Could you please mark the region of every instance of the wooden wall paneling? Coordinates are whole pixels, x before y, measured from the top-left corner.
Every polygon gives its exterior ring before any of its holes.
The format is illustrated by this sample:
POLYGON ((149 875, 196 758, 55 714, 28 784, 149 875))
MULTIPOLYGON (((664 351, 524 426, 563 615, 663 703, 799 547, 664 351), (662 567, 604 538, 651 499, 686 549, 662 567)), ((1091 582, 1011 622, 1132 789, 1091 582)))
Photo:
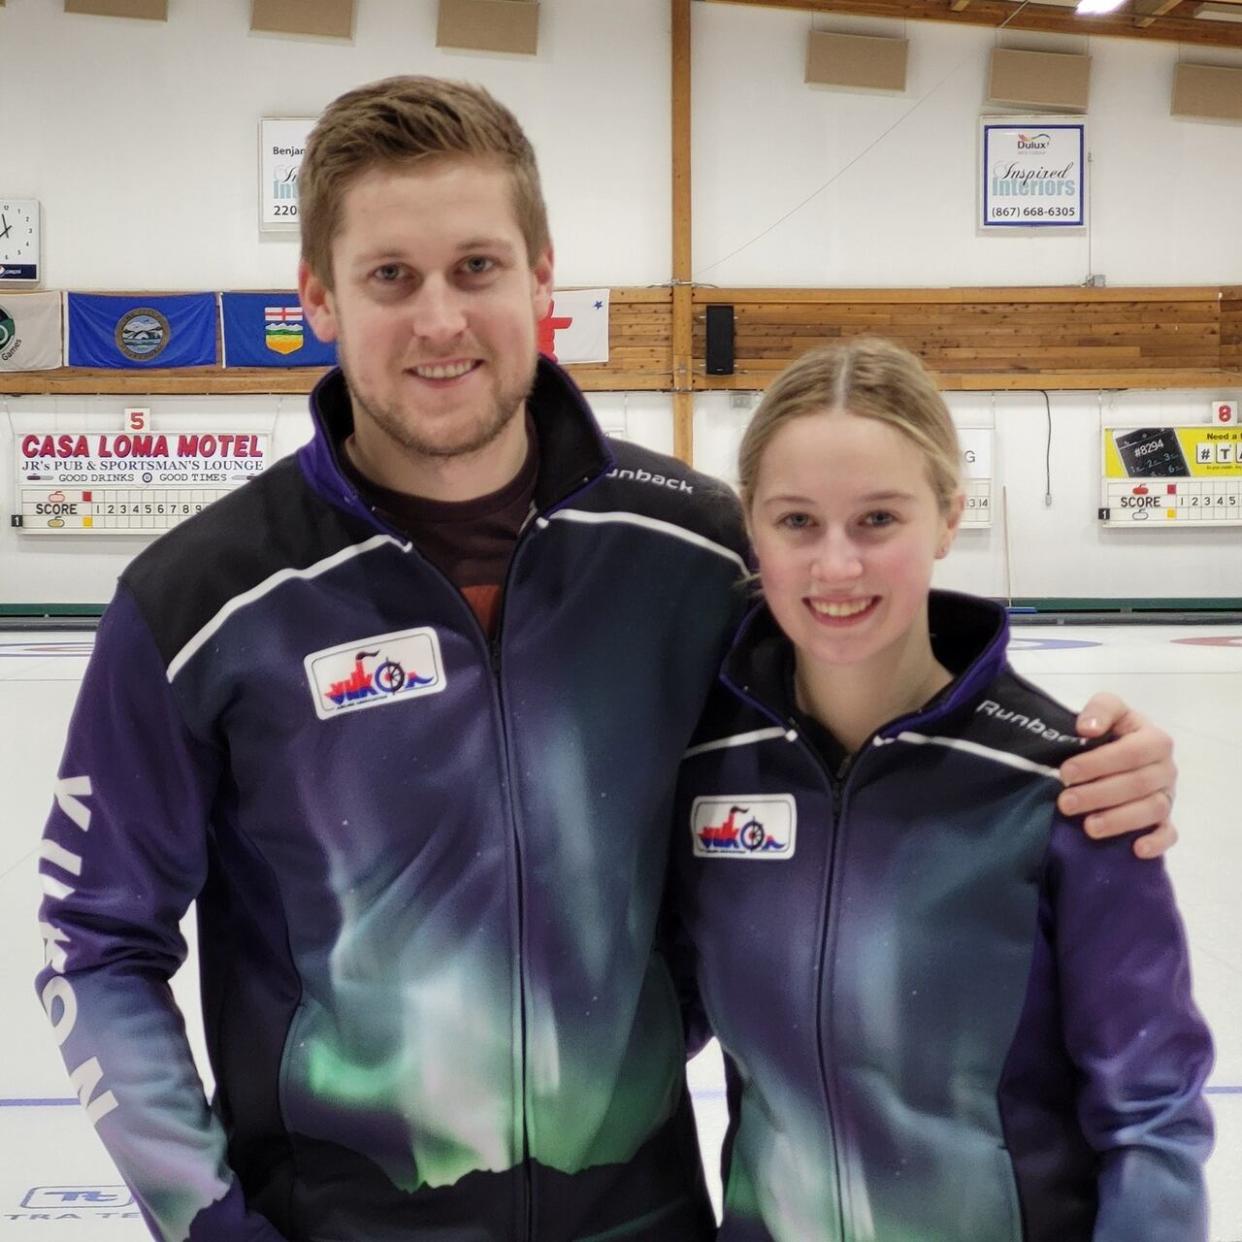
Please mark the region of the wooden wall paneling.
MULTIPOLYGON (((692 403, 691 390, 763 389, 785 364, 811 347, 865 332, 892 337, 918 353, 948 386, 962 388, 1201 388, 1242 383, 1242 286, 1126 289, 915 289, 911 290, 693 289, 688 286, 612 289, 610 297, 610 360, 607 365, 570 366, 575 378, 587 391, 671 391, 685 413, 692 403), (737 372, 730 376, 706 376, 703 308, 711 301, 735 305, 737 372), (676 299, 689 304, 682 312, 690 333, 683 357, 693 360, 693 374, 680 390, 674 385, 676 299)), ((0 373, 0 394, 292 394, 309 392, 322 373, 319 369, 200 369, 129 371, 65 368, 49 372, 0 373)), ((690 418, 682 417, 683 435, 689 430, 690 418)))
POLYGON ((1235 375, 1234 384, 1242 380, 1242 287, 1224 287, 1221 292, 1221 367, 1235 375))
POLYGON ((612 289, 610 297, 610 356, 608 365, 569 365, 567 369, 584 391, 669 391, 672 366, 672 292, 668 287, 612 289))
MULTIPOLYGON (((695 369, 699 388, 763 388, 783 366, 810 348, 852 335, 873 334, 893 338, 921 356, 932 371, 967 387, 1041 387, 1055 382, 1074 387, 1162 387, 1180 384, 1209 387, 1231 363, 1223 350, 1233 342, 1222 335, 1220 288, 1082 290, 1063 289, 834 290, 711 290, 698 301, 733 301, 737 323, 736 374, 728 377, 707 377, 702 365, 695 369)), ((702 328, 696 333, 696 354, 702 356, 702 328)))
POLYGON ((1219 370, 1181 369, 1155 369, 1148 371, 1116 370, 1085 370, 1047 371, 1030 374, 1003 372, 937 372, 939 383, 945 391, 981 391, 996 390, 1025 391, 1045 389, 1065 391, 1111 389, 1202 389, 1237 383, 1237 377, 1219 370))
POLYGON ((1091 305, 1108 302, 1144 303, 1160 299, 1171 302, 1195 302, 1220 293, 1216 286, 1122 286, 1098 288, 1075 286, 989 286, 985 287, 867 288, 803 288, 751 287, 722 290, 698 291, 696 302, 722 301, 725 294, 734 303, 750 302, 791 304, 798 303, 890 306, 905 303, 924 304, 1010 304, 1020 302, 1033 305, 1050 302, 1078 302, 1091 305))
POLYGON ((126 371, 110 369, 63 368, 49 371, 0 373, 0 395, 121 395, 125 396, 198 395, 285 395, 308 393, 324 372, 319 369, 251 369, 247 368, 126 371))

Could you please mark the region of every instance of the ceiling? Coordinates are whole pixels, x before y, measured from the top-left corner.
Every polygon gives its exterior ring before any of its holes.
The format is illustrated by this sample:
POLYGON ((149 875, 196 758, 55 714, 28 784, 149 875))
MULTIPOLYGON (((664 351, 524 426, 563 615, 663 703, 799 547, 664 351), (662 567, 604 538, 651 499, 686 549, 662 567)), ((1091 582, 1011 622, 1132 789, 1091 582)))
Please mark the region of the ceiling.
POLYGON ((703 0, 708 3, 744 4, 750 7, 805 11, 814 13, 953 22, 1025 31, 1163 40, 1193 45, 1242 48, 1242 0, 1126 0, 1120 9, 1108 15, 1080 16, 1075 11, 1075 0, 869 0, 703 0))

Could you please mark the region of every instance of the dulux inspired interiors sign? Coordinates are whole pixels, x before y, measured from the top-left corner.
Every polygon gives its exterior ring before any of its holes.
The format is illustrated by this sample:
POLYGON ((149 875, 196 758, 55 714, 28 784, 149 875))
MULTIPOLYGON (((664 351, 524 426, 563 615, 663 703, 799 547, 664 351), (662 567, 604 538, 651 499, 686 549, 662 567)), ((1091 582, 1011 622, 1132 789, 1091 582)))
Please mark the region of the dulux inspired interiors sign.
POLYGON ((1079 228, 1085 226, 1086 120, 1068 121, 1047 117, 984 119, 981 126, 980 161, 982 228, 986 230, 1021 228, 1079 228))

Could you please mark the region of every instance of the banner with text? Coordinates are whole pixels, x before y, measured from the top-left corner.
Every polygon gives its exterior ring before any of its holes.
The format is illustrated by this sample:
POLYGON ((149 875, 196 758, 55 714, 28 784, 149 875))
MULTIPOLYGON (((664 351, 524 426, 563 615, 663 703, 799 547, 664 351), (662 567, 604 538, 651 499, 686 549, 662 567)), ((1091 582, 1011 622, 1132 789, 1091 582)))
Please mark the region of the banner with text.
POLYGON ((1220 427, 1198 425, 1174 427, 1111 427, 1103 429, 1103 472, 1101 504, 1097 515, 1102 524, 1116 526, 1197 526, 1242 525, 1242 426, 1220 427))
POLYGON ((292 232, 298 230, 298 177, 309 134, 315 123, 314 117, 261 118, 259 139, 260 215, 260 230, 274 232, 292 232))
POLYGON ((0 294, 0 371, 16 372, 55 369, 62 365, 63 349, 61 296, 57 291, 26 294, 0 294))
POLYGON ((981 122, 980 163, 982 230, 991 231, 1018 228, 1079 228, 1085 226, 1085 186, 1087 153, 1085 120, 1068 121, 1046 117, 1027 118, 986 118, 981 122))
POLYGON ((208 431, 150 432, 57 431, 28 432, 16 438, 18 511, 12 524, 27 534, 155 534, 171 528, 266 469, 271 454, 268 433, 208 431))

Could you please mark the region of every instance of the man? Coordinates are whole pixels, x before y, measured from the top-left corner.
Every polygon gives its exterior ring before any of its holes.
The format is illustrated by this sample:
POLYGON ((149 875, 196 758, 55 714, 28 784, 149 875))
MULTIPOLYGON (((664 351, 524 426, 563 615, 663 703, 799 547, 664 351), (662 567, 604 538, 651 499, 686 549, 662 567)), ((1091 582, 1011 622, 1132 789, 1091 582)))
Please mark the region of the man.
MULTIPOLYGON (((533 152, 513 117, 479 89, 407 77, 352 91, 329 106, 311 138, 301 175, 303 305, 318 336, 338 342, 341 365, 312 396, 316 439, 253 483, 158 541, 129 567, 103 620, 71 731, 43 850, 45 967, 38 984, 77 1089, 156 1237, 172 1242, 477 1242, 693 1241, 713 1234, 683 1077, 681 1015, 654 937, 677 764, 744 600, 744 541, 735 502, 720 484, 644 449, 605 441, 571 380, 536 354, 536 329, 552 294, 552 253, 533 152), (208 1108, 166 981, 185 956, 177 921, 197 899, 205 1027, 218 1093, 208 1108)), ((1132 719, 1133 736, 1077 760, 1085 777, 1139 767, 1102 785, 1101 806, 1140 799, 1101 826, 1127 829, 1160 819, 1173 773, 1164 736, 1132 719)), ((1096 703, 1102 729, 1120 704, 1096 703)))

